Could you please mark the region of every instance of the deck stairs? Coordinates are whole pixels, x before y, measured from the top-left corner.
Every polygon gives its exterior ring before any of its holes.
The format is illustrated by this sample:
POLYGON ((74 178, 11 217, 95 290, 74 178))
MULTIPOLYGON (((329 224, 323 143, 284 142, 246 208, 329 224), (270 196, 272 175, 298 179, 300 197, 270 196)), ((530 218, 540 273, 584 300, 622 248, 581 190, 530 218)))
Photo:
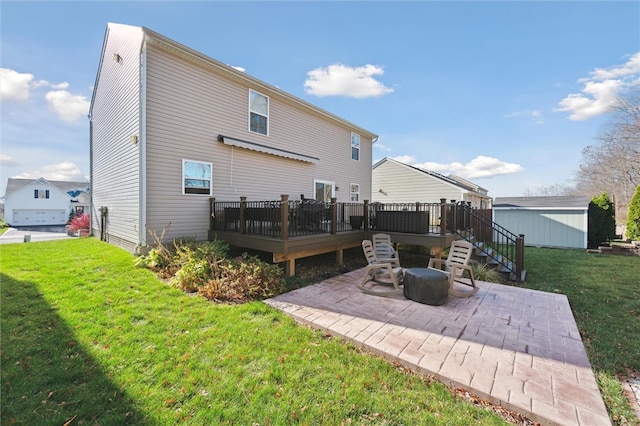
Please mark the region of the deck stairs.
POLYGON ((523 267, 524 245, 523 235, 518 236, 504 228, 465 204, 460 204, 457 208, 461 209, 455 216, 466 219, 457 221, 456 232, 461 237, 474 245, 474 259, 501 273, 506 280, 520 282, 525 280, 526 272, 523 267))

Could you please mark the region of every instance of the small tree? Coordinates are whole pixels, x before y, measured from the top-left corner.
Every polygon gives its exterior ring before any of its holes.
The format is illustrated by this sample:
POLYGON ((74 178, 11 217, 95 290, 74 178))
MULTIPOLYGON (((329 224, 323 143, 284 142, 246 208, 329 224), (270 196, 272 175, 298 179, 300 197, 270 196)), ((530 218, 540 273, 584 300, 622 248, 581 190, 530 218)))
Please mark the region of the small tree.
POLYGON ((613 203, 609 198, 607 194, 603 192, 600 196, 593 198, 589 205, 588 214, 588 245, 592 248, 596 247, 604 242, 612 240, 615 236, 615 211, 613 203))
POLYGON ((628 212, 626 226, 626 237, 630 239, 635 241, 640 240, 640 185, 638 185, 628 207, 628 212))

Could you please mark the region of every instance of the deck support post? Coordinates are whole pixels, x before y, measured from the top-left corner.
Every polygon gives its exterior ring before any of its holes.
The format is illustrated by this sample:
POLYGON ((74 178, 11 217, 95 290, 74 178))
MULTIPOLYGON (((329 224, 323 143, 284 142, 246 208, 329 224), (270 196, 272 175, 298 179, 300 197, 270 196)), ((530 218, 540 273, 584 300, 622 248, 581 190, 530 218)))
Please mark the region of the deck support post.
POLYGON ((364 230, 366 231, 370 229, 370 225, 369 204, 369 200, 364 200, 363 210, 364 222, 364 230))

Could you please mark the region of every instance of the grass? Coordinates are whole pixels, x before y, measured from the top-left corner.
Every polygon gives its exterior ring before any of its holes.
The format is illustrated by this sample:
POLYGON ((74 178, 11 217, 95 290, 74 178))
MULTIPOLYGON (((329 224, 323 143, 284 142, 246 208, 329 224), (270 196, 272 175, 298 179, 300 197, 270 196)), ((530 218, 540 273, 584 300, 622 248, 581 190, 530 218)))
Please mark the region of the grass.
POLYGON ((568 298, 599 386, 612 419, 620 425, 634 418, 619 382, 626 376, 640 373, 640 258, 633 256, 588 254, 581 250, 567 250, 536 248, 526 248, 525 253, 525 263, 527 274, 525 287, 545 291, 565 294, 568 298))
POLYGON ((218 305, 173 289, 146 270, 133 267, 133 255, 110 245, 90 238, 0 246, 2 352, 1 424, 75 425, 88 424, 114 425, 215 424, 358 424, 369 425, 432 424, 437 425, 504 424, 503 420, 491 411, 463 401, 437 382, 413 374, 378 357, 363 353, 358 348, 296 324, 282 313, 260 302, 237 305, 218 305))

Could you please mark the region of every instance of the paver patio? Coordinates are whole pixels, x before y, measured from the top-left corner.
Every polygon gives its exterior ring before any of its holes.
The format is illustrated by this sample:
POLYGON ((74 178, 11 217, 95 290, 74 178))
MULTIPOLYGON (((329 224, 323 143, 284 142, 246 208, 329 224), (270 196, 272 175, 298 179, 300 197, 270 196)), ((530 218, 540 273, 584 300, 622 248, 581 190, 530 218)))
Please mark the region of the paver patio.
POLYGON ((431 306, 409 300, 400 295, 393 297, 380 297, 362 293, 356 285, 364 271, 360 269, 269 299, 266 303, 285 312, 297 321, 341 337, 423 374, 433 375, 448 385, 464 388, 482 398, 521 413, 540 424, 594 426, 611 424, 566 296, 478 281, 479 292, 468 298, 450 297, 448 303, 442 306, 431 306))

